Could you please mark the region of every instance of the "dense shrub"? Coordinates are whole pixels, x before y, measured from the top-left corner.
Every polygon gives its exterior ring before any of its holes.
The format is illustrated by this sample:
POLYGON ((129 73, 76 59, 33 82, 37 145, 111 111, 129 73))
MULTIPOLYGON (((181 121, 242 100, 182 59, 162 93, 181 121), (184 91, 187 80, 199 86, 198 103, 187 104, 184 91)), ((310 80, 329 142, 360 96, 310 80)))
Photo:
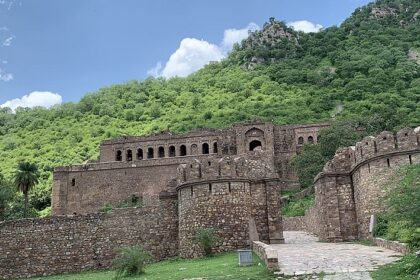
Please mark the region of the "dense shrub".
POLYGON ((203 251, 205 256, 211 256, 212 254, 212 249, 219 244, 220 240, 218 236, 216 234, 214 229, 210 228, 205 228, 198 230, 194 238, 195 242, 201 247, 203 251))
POLYGON ((134 246, 132 247, 126 247, 119 250, 116 257, 113 262, 113 266, 116 271, 115 279, 119 279, 123 277, 132 276, 136 276, 142 274, 146 265, 151 259, 151 255, 140 246, 134 246))
POLYGON ((307 211, 310 207, 314 206, 315 201, 315 197, 314 195, 310 195, 308 196, 307 196, 302 199, 291 198, 282 209, 282 215, 288 217, 304 216, 306 209, 307 211))
POLYGON ((371 276, 372 276, 374 280, 393 280, 397 279, 406 280, 417 280, 420 274, 420 258, 413 254, 405 256, 400 260, 395 263, 390 264, 379 268, 378 270, 371 272, 371 276))
POLYGON ((387 185, 387 193, 383 199, 382 203, 386 211, 378 216, 377 223, 374 231, 377 236, 381 236, 391 240, 396 240, 407 243, 412 249, 416 249, 420 248, 420 163, 412 166, 407 166, 399 169, 393 177, 389 181, 387 185))

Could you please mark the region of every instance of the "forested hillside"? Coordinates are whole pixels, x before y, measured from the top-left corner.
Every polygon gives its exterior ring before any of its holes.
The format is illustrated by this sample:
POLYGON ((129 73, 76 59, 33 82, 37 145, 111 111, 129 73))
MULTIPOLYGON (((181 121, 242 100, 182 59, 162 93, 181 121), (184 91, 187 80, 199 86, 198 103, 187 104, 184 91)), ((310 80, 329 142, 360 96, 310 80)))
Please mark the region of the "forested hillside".
MULTIPOLYGON (((226 127, 235 122, 256 119, 271 121, 277 124, 312 123, 316 122, 349 119, 367 123, 373 131, 397 129, 404 126, 420 125, 420 4, 419 0, 383 0, 356 10, 353 15, 338 27, 328 28, 318 33, 305 34, 288 28, 281 22, 270 19, 263 29, 252 34, 232 51, 229 57, 218 63, 213 63, 186 78, 160 79, 150 78, 144 81, 135 81, 107 87, 86 95, 77 103, 67 103, 51 109, 19 109, 14 113, 4 108, 0 110, 0 171, 6 178, 10 178, 19 161, 26 160, 37 163, 42 173, 41 182, 31 196, 31 203, 38 211, 48 206, 53 167, 63 165, 80 163, 98 157, 98 146, 100 141, 120 135, 146 135, 163 131, 182 132, 201 127, 226 127)), ((14 201, 16 208, 20 201, 18 197, 14 201)))

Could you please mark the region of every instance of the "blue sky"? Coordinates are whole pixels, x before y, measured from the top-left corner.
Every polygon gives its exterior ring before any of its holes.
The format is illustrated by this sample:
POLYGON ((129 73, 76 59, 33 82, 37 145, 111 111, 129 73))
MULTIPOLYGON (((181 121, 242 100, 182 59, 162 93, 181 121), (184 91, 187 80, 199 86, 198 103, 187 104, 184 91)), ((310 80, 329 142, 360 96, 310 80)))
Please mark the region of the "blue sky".
POLYGON ((210 1, 184 0, 100 0, 0 0, 0 105, 11 99, 27 97, 8 104, 40 105, 47 106, 60 102, 77 101, 85 94, 96 90, 101 87, 136 79, 143 80, 150 74, 168 77, 175 75, 184 76, 199 68, 209 60, 218 60, 225 56, 234 41, 243 38, 247 33, 247 28, 258 28, 271 17, 288 22, 304 21, 294 26, 315 31, 321 26, 326 27, 338 25, 358 7, 371 1, 365 0, 260 0, 214 0, 210 1))

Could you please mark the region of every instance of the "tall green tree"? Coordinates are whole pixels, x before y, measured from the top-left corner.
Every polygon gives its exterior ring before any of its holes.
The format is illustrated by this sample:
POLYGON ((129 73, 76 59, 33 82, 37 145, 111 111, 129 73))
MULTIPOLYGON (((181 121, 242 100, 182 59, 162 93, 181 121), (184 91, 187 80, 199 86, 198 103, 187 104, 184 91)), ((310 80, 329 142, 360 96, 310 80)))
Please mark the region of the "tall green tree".
POLYGON ((4 219, 6 215, 6 209, 9 201, 12 197, 13 195, 6 180, 0 172, 0 220, 4 219))
POLYGON ((22 192, 24 196, 24 217, 26 217, 27 213, 28 199, 28 195, 30 191, 39 181, 40 174, 36 165, 36 164, 28 162, 20 162, 14 176, 14 182, 18 190, 22 192))

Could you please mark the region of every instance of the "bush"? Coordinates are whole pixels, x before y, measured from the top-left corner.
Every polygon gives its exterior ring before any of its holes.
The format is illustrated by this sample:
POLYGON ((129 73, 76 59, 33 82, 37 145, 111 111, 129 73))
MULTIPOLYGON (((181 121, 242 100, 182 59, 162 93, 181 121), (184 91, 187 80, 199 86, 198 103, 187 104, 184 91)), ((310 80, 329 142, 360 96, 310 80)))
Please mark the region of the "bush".
POLYGON ((374 233, 374 236, 383 237, 387 234, 388 224, 388 219, 383 214, 377 216, 375 225, 373 233, 374 233))
POLYGON ((371 273, 372 279, 382 280, 405 279, 409 280, 410 279, 416 279, 420 273, 420 258, 415 255, 407 255, 397 262, 381 267, 377 270, 371 273))
POLYGON ((383 200, 384 207, 389 211, 379 216, 375 230, 376 236, 383 236, 388 239, 408 243, 411 249, 416 249, 420 248, 420 215, 417 213, 420 213, 420 164, 404 167, 398 170, 393 178, 387 183, 387 194, 383 200))
POLYGON ((136 276, 144 273, 144 269, 146 265, 146 263, 150 261, 151 257, 149 253, 142 248, 144 247, 138 246, 134 246, 132 247, 126 247, 119 250, 117 255, 113 262, 113 266, 116 270, 116 274, 115 279, 119 279, 123 277, 132 276, 136 276))
POLYGON ((385 206, 389 209, 389 213, 390 219, 397 221, 407 221, 415 227, 420 227, 420 163, 415 165, 409 166, 399 169, 395 175, 388 184, 388 191, 384 201, 385 206))
POLYGON ((282 215, 288 217, 304 216, 305 215, 305 211, 314 205, 315 201, 315 197, 314 195, 310 195, 301 199, 291 198, 287 203, 282 209, 282 215))
POLYGON ((213 247, 218 245, 217 244, 219 243, 219 239, 214 230, 215 229, 209 228, 203 228, 205 229, 200 229, 196 234, 195 238, 195 242, 199 244, 199 246, 203 249, 205 256, 211 256, 213 247))
POLYGON ((99 210, 99 212, 107 213, 113 209, 113 205, 110 203, 105 203, 99 210))

